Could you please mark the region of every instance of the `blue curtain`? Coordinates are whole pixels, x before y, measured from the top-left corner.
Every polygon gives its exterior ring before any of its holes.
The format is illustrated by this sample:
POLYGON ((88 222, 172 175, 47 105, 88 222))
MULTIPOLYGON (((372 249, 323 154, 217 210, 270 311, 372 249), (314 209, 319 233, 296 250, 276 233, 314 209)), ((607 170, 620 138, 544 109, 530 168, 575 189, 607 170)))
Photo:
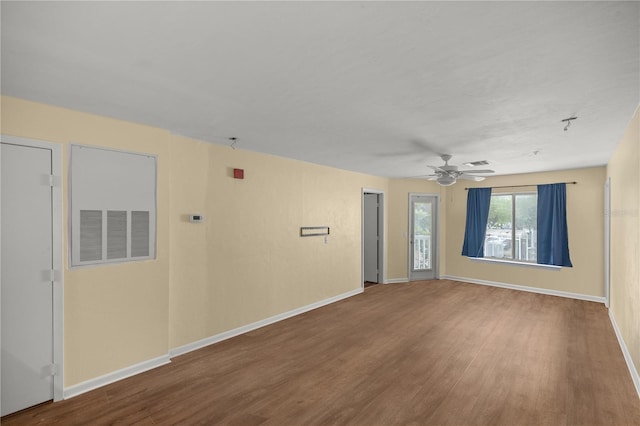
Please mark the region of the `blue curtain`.
POLYGON ((537 218, 537 263, 560 266, 573 267, 569 255, 567 223, 566 218, 566 184, 560 183, 558 184, 538 185, 537 218))
POLYGON ((484 257, 484 243, 490 204, 491 196, 491 188, 471 188, 468 191, 467 204, 466 224, 462 255, 470 257, 484 257))

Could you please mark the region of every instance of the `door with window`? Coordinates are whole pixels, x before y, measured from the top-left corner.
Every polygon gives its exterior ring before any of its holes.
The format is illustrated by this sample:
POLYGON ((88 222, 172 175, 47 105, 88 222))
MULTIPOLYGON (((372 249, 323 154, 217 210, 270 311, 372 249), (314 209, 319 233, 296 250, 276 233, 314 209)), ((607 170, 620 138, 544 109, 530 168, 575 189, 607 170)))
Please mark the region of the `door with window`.
POLYGON ((409 281, 433 279, 437 277, 437 257, 438 249, 437 244, 438 200, 438 196, 434 195, 420 194, 410 194, 409 201, 409 281))

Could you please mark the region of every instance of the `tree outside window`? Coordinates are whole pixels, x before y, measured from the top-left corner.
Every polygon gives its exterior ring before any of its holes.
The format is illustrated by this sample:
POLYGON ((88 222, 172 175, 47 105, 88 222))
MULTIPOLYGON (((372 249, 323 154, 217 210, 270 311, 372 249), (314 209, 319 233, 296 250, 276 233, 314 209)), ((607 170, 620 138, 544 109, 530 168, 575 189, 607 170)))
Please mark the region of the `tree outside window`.
POLYGON ((485 257, 501 258, 532 262, 536 262, 537 230, 537 193, 520 193, 518 194, 492 194, 485 238, 485 257))

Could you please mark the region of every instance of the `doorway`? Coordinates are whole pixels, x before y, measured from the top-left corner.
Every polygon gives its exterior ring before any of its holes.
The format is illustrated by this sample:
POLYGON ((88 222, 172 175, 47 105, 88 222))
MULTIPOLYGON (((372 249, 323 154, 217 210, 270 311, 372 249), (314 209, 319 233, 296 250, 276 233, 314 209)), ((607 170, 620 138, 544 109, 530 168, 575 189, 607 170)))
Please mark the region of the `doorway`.
POLYGON ((3 416, 46 401, 63 399, 62 356, 62 256, 61 151, 60 146, 46 143, 2 136, 0 147, 1 174, 0 178, 1 188, 0 218, 1 226, 0 256, 1 286, 0 292, 1 306, 1 412, 3 416))
POLYGON ((439 199, 438 195, 424 194, 409 194, 409 242, 408 251, 409 281, 424 280, 437 278, 438 254, 438 213, 439 199))
POLYGON ((383 217, 384 211, 384 193, 380 191, 367 189, 363 189, 362 196, 362 286, 367 287, 384 282, 384 274, 383 270, 384 258, 384 221, 383 217))

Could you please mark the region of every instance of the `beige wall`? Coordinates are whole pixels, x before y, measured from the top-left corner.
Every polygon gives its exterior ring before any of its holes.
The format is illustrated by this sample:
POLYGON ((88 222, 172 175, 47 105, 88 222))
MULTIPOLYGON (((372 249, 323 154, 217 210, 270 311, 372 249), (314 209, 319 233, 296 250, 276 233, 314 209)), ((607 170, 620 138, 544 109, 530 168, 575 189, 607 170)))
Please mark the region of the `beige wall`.
POLYGON ((374 177, 192 140, 174 136, 171 146, 172 168, 171 191, 171 248, 170 347, 177 347, 228 330, 359 288, 361 284, 361 197, 362 187, 387 191, 387 179, 374 177), (300 226, 326 226, 332 230, 325 245, 322 237, 299 237, 300 226), (188 213, 203 213, 206 219, 204 223, 192 224, 187 221, 188 213), (239 180, 230 177, 233 167, 245 169, 245 179, 239 180))
POLYGON ((639 211, 640 205, 640 148, 640 108, 635 114, 607 166, 607 173, 611 180, 611 228, 610 243, 611 247, 610 296, 610 309, 633 360, 636 370, 640 370, 640 219, 639 211))
POLYGON ((65 260, 64 283, 64 324, 65 388, 168 353, 170 349, 278 314, 360 288, 361 284, 361 199, 362 187, 388 192, 388 179, 375 177, 196 141, 171 135, 168 131, 2 96, 2 134, 60 143, 63 147, 64 240, 65 260), (69 142, 158 155, 158 217, 157 260, 71 269, 67 268, 68 229, 67 229, 69 142), (299 238, 299 227, 329 225, 332 232, 326 245, 320 237, 299 238), (186 217, 191 213, 205 214, 205 223, 191 224, 186 217), (230 178, 233 167, 246 169, 244 181, 230 178))
MULTIPOLYGON (((65 292, 65 388, 165 354, 171 349, 359 288, 361 283, 361 188, 385 191, 386 279, 407 278, 408 193, 440 194, 440 274, 531 286, 602 297, 603 197, 604 167, 527 175, 493 177, 479 184, 498 185, 531 184, 578 180, 578 185, 568 187, 568 215, 571 255, 575 267, 555 271, 471 262, 460 255, 464 230, 467 181, 445 189, 430 181, 405 179, 390 180, 178 137, 163 130, 2 96, 2 134, 60 143, 64 150, 63 192, 64 196, 65 292), (67 219, 68 158, 70 142, 158 155, 158 260, 74 269, 66 268, 68 240, 67 219), (320 237, 299 238, 299 226, 330 225, 332 231, 327 245, 320 237), (187 220, 190 213, 205 214, 205 222, 194 225, 187 220), (245 168, 245 180, 232 179, 231 168, 245 168)), ((612 265, 612 306, 638 361, 638 232, 638 114, 608 167, 614 183, 613 246, 624 247, 623 253, 612 265)))
MULTIPOLYGON (((436 195, 440 195, 440 213, 439 211, 441 233, 440 238, 440 253, 444 253, 444 249, 446 242, 443 225, 445 221, 446 213, 443 208, 442 197, 445 189, 432 181, 421 179, 394 179, 389 182, 388 211, 388 227, 389 231, 387 236, 388 248, 388 280, 408 279, 408 260, 407 256, 408 248, 409 193, 436 195)), ((439 263, 441 272, 444 264, 444 257, 440 256, 439 263)))
POLYGON ((446 275, 567 292, 599 297, 604 296, 603 271, 603 236, 605 167, 601 167, 552 172, 492 177, 482 182, 471 182, 461 185, 457 184, 447 189, 446 201, 447 221, 446 227, 447 243, 445 254, 446 262, 446 275), (570 181, 578 181, 577 185, 567 185, 567 217, 569 237, 569 247, 573 268, 564 268, 555 270, 473 261, 461 255, 464 234, 466 213, 466 187, 476 186, 532 185, 570 181))
POLYGON ((64 383, 67 387, 167 353, 168 339, 169 270, 170 247, 169 240, 169 191, 170 161, 169 150, 170 136, 168 132, 153 128, 2 96, 2 134, 59 143, 63 146, 63 184, 64 296, 64 383), (158 156, 158 205, 157 260, 73 269, 68 269, 68 184, 67 175, 70 142, 154 154, 158 156))

